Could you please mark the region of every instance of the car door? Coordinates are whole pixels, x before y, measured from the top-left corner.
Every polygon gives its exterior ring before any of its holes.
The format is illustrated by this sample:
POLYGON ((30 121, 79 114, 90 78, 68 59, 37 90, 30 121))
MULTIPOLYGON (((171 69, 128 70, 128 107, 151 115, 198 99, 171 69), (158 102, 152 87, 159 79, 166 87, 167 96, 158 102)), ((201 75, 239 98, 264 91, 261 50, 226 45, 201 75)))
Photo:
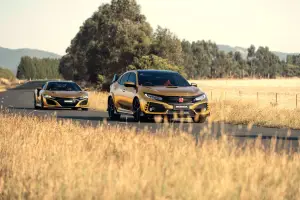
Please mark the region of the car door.
MULTIPOLYGON (((137 90, 136 92, 136 87, 125 87, 124 85, 125 90, 124 95, 125 104, 126 110, 132 111, 132 106, 134 97, 135 97, 137 90)), ((132 72, 130 72, 129 77, 127 81, 128 82, 133 82, 136 86, 136 73, 132 72)))
POLYGON ((124 83, 127 82, 127 81, 129 77, 129 73, 128 72, 124 74, 120 77, 120 78, 118 82, 118 86, 115 90, 114 96, 115 104, 119 112, 120 108, 122 111, 122 109, 126 109, 127 111, 126 107, 124 97, 125 99, 125 88, 124 83))

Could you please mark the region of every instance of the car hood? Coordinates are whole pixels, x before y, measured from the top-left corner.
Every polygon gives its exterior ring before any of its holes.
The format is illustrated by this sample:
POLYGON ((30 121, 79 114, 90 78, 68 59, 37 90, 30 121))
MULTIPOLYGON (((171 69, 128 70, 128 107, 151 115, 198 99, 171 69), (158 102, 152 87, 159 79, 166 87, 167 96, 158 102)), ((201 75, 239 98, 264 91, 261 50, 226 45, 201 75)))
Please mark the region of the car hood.
POLYGON ((76 98, 86 95, 88 95, 88 93, 84 91, 45 91, 44 95, 45 94, 49 95, 53 97, 66 98, 76 98))
POLYGON ((158 86, 154 87, 146 86, 142 86, 141 90, 144 92, 158 95, 169 96, 195 96, 203 94, 203 90, 202 92, 199 88, 193 86, 187 87, 172 87, 158 86))

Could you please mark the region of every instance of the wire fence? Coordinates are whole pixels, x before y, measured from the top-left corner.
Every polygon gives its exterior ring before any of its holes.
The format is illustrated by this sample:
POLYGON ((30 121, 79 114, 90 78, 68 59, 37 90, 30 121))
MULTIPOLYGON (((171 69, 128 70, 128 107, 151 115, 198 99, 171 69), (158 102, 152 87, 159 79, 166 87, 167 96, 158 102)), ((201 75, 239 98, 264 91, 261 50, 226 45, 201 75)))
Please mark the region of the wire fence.
POLYGON ((300 107, 300 94, 296 93, 287 93, 281 92, 283 93, 275 92, 264 92, 242 91, 235 91, 225 90, 221 91, 215 90, 211 90, 207 92, 209 100, 214 101, 231 100, 235 100, 250 102, 258 104, 256 105, 269 106, 285 108, 293 109, 298 108, 300 107))

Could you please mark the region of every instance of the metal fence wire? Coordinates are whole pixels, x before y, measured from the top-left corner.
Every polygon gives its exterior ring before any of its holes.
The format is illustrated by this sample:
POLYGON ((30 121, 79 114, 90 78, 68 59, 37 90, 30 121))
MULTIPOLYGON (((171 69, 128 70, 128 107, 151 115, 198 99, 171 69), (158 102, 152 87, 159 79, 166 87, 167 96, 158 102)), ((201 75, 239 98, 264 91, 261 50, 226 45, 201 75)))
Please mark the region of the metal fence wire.
POLYGON ((210 101, 214 101, 231 100, 235 101, 237 100, 254 103, 264 106, 269 106, 293 109, 298 108, 299 100, 299 94, 291 93, 266 92, 257 92, 249 91, 251 92, 244 91, 238 90, 240 91, 235 91, 225 90, 221 91, 215 90, 210 90, 210 92, 208 92, 208 97, 210 101))

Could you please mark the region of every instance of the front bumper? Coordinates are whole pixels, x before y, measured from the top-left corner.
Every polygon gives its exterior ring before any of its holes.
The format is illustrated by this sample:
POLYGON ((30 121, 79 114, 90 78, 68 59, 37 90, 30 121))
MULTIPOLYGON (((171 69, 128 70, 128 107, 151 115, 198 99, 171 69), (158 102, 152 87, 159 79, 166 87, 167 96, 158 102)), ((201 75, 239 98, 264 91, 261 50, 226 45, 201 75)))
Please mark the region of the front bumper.
POLYGON ((44 107, 47 108, 87 108, 89 107, 89 103, 88 99, 74 98, 64 98, 53 97, 49 98, 43 98, 44 107))
POLYGON ((141 102, 141 109, 143 114, 146 115, 164 115, 180 117, 187 117, 185 116, 193 117, 198 116, 205 117, 210 115, 210 106, 207 101, 203 101, 192 103, 169 103, 158 101, 146 99, 142 99, 141 102))

